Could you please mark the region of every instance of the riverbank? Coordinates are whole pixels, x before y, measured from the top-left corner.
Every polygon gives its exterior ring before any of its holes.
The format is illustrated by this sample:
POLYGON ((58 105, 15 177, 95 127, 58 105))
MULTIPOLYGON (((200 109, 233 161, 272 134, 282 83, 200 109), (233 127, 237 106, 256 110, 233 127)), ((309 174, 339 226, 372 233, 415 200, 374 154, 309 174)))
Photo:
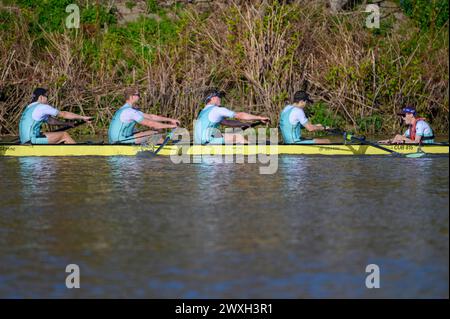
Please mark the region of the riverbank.
POLYGON ((0 10, 0 34, 3 45, 0 49, 0 135, 16 135, 21 111, 28 102, 33 88, 43 86, 50 88, 50 103, 61 109, 96 116, 94 124, 78 130, 78 135, 92 135, 105 131, 115 110, 123 104, 122 89, 130 85, 139 86, 143 93, 141 104, 142 110, 179 118, 185 127, 189 127, 201 107, 200 103, 204 88, 215 86, 228 91, 226 105, 239 111, 244 110, 270 116, 273 123, 277 123, 280 110, 295 90, 305 87, 317 102, 308 112, 312 120, 364 134, 390 135, 401 130, 395 111, 407 102, 416 105, 421 115, 427 117, 437 134, 448 134, 448 1, 446 11, 439 7, 441 1, 424 11, 422 0, 417 2, 417 7, 400 6, 382 18, 380 28, 368 29, 365 25, 364 7, 356 6, 345 12, 332 13, 323 2, 299 1, 289 4, 256 1, 227 5, 221 1, 205 6, 181 3, 163 6, 154 1, 118 2, 110 7, 105 2, 79 1, 81 21, 80 29, 65 29, 66 7, 73 0, 53 1, 3 1, 0 10), (419 19, 415 16, 417 9, 424 12, 419 19), (402 18, 398 19, 397 11, 403 12, 402 18))

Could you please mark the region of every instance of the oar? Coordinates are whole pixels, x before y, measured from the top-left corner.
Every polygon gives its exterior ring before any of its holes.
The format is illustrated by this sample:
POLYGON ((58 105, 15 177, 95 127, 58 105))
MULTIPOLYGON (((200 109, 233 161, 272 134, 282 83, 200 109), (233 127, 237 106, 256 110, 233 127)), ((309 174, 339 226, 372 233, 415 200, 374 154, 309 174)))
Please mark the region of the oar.
POLYGON ((52 132, 60 132, 65 131, 69 129, 74 128, 78 126, 82 125, 86 123, 86 121, 78 121, 72 124, 73 125, 68 125, 58 129, 51 131, 52 132))
POLYGON ((394 156, 401 157, 416 158, 424 156, 427 153, 425 153, 420 150, 420 145, 419 148, 419 152, 408 154, 402 154, 382 146, 377 143, 372 142, 368 141, 364 138, 360 138, 356 137, 352 134, 347 132, 343 132, 337 129, 328 129, 326 131, 332 134, 342 135, 346 141, 356 141, 366 145, 369 145, 382 150, 389 153, 394 156))
MULTIPOLYGON (((256 121, 250 124, 251 129, 252 128, 260 125, 264 123, 263 122, 258 120, 259 121, 256 121)), ((245 129, 249 128, 250 127, 246 127, 245 129)))
POLYGON ((384 147, 378 144, 370 142, 365 140, 365 138, 359 138, 354 136, 350 133, 345 132, 343 135, 344 136, 344 140, 349 141, 357 141, 363 144, 369 145, 387 152, 390 153, 395 156, 404 156, 404 155, 387 148, 384 147))
POLYGON ((140 133, 142 132, 136 132, 134 133, 133 134, 133 135, 125 139, 119 140, 113 143, 114 144, 122 144, 120 143, 128 141, 138 138, 140 138, 153 136, 157 135, 155 133, 151 133, 137 137, 134 136, 135 134, 140 133))
MULTIPOLYGON (((166 135, 166 137, 160 145, 156 150, 157 151, 152 152, 153 155, 157 155, 160 151, 169 141, 172 137, 175 130, 174 128, 171 132, 166 135)), ((121 140, 115 142, 114 144, 120 144, 120 143, 132 140, 136 138, 135 136, 131 136, 131 137, 121 140)), ((145 135, 137 137, 139 138, 153 136, 155 136, 155 133, 145 135)))
POLYGON ((375 147, 379 149, 390 153, 394 156, 400 157, 417 158, 422 157, 426 155, 426 153, 422 151, 420 143, 418 149, 419 150, 415 153, 407 154, 402 154, 382 146, 380 144, 367 141, 366 140, 362 138, 358 138, 350 134, 350 136, 351 140, 355 140, 361 142, 362 144, 366 144, 375 147))
MULTIPOLYGON (((252 123, 247 123, 234 120, 222 120, 221 124, 232 127, 240 127, 244 129, 244 130, 248 128, 257 126, 264 123, 260 121, 256 121, 252 123)), ((175 129, 168 134, 163 142, 154 153, 155 156, 168 142, 172 137, 173 133, 175 129)), ((132 136, 130 137, 116 142, 113 144, 119 144, 123 142, 128 141, 135 139, 135 138, 136 137, 132 136)), ((152 136, 155 134, 153 133, 145 135, 139 137, 144 137, 152 136)))
POLYGON ((423 156, 427 154, 426 153, 422 151, 422 140, 420 140, 417 152, 415 153, 408 154, 407 157, 414 158, 418 158, 423 156))
POLYGON ((237 121, 239 120, 223 120, 219 123, 222 125, 230 127, 238 127, 244 130, 249 128, 257 126, 263 123, 260 121, 256 121, 252 123, 237 121))
POLYGON ((344 132, 338 129, 332 128, 326 128, 325 131, 326 132, 330 134, 331 135, 338 135, 343 136, 344 134, 344 132))
POLYGON ((153 152, 153 155, 156 156, 159 152, 168 142, 168 141, 172 139, 173 134, 176 129, 176 128, 174 129, 166 135, 166 138, 164 140, 155 152, 153 152))
MULTIPOLYGON (((167 144, 170 139, 172 139, 173 134, 176 129, 175 127, 168 135, 167 133, 167 135, 163 142, 153 154, 153 155, 157 155, 162 148, 167 144)), ((240 122, 241 125, 239 126, 246 130, 247 128, 256 126, 261 124, 263 122, 259 121, 255 121, 257 122, 251 123, 252 124, 240 122)), ((240 121, 238 121, 234 121, 232 122, 236 122, 232 124, 234 125, 238 123, 235 123, 240 121)), ((230 120, 224 120, 227 121, 232 121, 230 120)), ((237 124, 236 127, 239 127, 237 124)))

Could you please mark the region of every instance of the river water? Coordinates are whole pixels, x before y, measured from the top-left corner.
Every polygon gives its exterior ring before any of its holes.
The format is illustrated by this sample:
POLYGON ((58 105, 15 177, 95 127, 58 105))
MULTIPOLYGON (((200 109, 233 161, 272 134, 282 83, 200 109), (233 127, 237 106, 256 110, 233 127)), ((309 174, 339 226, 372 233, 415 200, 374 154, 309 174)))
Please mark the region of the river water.
POLYGON ((118 157, 114 158, 0 158, 0 298, 91 298, 96 297, 119 298, 392 298, 449 298, 449 157, 413 159, 386 157, 318 157, 286 156, 279 158, 277 174, 261 176, 258 164, 173 164, 169 158, 118 157), (77 264, 80 270, 80 289, 66 289, 67 264, 77 264), (380 288, 368 289, 366 285, 366 267, 369 263, 379 266, 380 288))

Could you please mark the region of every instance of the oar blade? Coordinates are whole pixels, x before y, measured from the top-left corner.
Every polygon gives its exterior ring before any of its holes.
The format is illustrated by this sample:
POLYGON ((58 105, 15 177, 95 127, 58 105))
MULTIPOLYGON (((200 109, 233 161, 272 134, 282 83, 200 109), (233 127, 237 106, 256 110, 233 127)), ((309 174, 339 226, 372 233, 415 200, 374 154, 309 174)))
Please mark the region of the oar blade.
POLYGON ((409 158, 420 158, 426 156, 426 153, 424 152, 418 152, 416 153, 406 154, 406 157, 409 158))

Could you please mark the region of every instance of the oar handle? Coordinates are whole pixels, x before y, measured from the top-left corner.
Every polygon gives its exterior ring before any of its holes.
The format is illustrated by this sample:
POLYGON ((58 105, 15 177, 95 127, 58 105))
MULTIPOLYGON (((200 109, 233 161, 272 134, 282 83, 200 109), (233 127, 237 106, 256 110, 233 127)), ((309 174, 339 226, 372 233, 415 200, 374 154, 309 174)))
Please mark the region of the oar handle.
POLYGON ((347 132, 345 132, 339 129, 333 128, 326 128, 324 131, 332 135, 334 135, 345 136, 343 135, 347 132))
POLYGON ((74 128, 78 126, 82 125, 86 123, 86 121, 78 121, 76 122, 71 125, 67 125, 61 128, 60 128, 49 132, 60 132, 65 131, 69 129, 74 128))
POLYGON ((231 120, 225 119, 221 121, 220 124, 228 127, 232 127, 244 129, 244 130, 250 128, 250 127, 254 127, 261 124, 263 122, 259 121, 259 120, 252 123, 239 121, 240 120, 231 120))
POLYGON ((259 125, 263 124, 263 122, 258 120, 259 121, 256 121, 252 123, 246 123, 246 125, 242 127, 245 130, 246 129, 255 127, 259 125))

